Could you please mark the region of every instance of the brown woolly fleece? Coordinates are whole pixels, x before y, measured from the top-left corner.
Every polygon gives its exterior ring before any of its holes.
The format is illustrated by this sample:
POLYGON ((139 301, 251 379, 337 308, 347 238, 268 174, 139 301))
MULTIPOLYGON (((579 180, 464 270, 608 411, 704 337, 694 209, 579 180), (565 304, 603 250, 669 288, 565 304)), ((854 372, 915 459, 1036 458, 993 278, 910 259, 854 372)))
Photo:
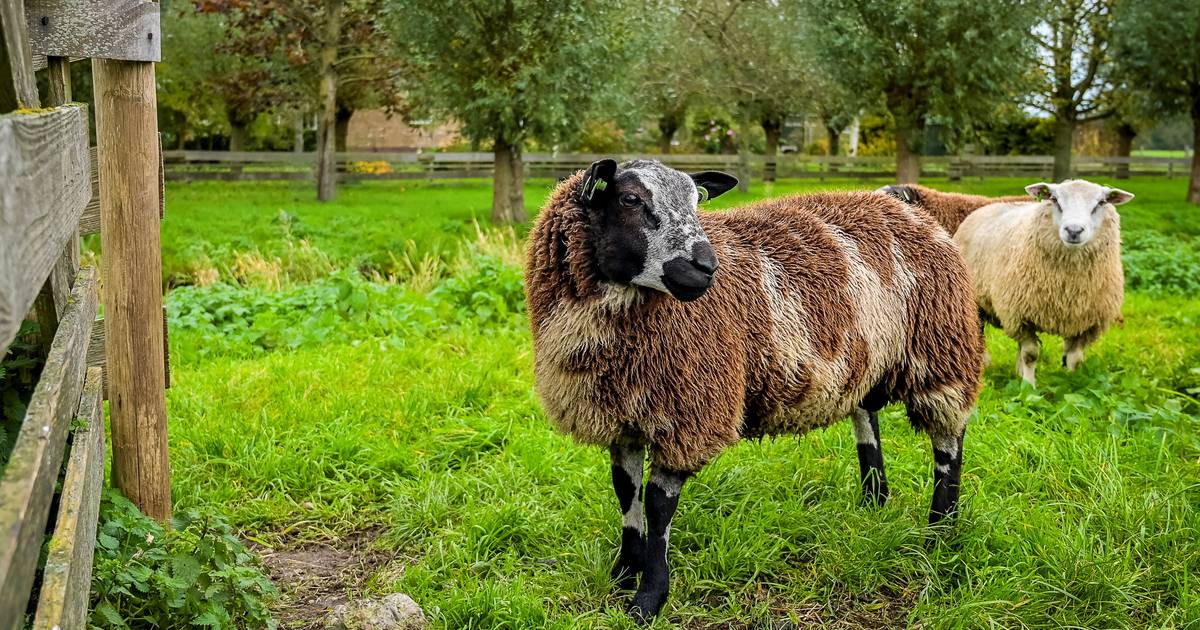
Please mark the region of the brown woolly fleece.
POLYGON ((977 314, 966 266, 954 243, 929 217, 892 198, 874 193, 829 193, 779 198, 719 213, 701 213, 701 222, 721 262, 712 287, 698 300, 685 303, 653 290, 600 280, 588 236, 586 211, 576 199, 582 172, 561 183, 547 200, 527 245, 526 294, 534 345, 537 388, 552 423, 581 442, 602 445, 629 441, 649 446, 656 462, 672 470, 695 471, 741 437, 804 432, 843 420, 877 384, 888 399, 906 402, 913 425, 940 440, 960 437, 980 386, 981 351, 977 314))
POLYGON ((976 210, 986 205, 1001 202, 1009 202, 1016 203, 1033 201, 1028 195, 993 197, 939 191, 928 187, 912 184, 906 186, 917 193, 918 198, 913 200, 913 204, 929 213, 949 234, 953 235, 966 217, 976 210))
POLYGON ((1097 338, 1113 323, 1120 320, 1123 300, 1124 278, 1120 250, 1120 218, 1111 204, 1106 207, 1104 221, 1093 240, 1081 247, 1071 248, 1062 243, 1051 215, 1052 202, 1028 202, 1019 204, 998 204, 986 207, 968 217, 954 236, 971 268, 979 307, 1013 337, 1023 330, 1031 333, 1044 332, 1068 338, 1082 337, 1089 343, 1097 338))

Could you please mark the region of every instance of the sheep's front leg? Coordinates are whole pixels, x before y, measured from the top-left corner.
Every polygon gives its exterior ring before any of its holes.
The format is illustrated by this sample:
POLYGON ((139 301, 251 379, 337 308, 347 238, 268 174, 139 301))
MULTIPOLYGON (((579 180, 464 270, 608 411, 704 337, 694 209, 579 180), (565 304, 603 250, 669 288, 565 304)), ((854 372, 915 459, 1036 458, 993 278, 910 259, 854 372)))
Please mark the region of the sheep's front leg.
POLYGON ((671 522, 677 507, 681 490, 690 473, 671 470, 653 463, 649 482, 646 489, 646 517, 648 529, 646 539, 646 549, 644 571, 641 582, 630 607, 630 615, 643 624, 658 615, 666 601, 669 589, 669 570, 667 558, 671 522))
POLYGON ((861 407, 855 409, 853 417, 854 430, 856 438, 864 503, 882 506, 886 503, 889 493, 884 467, 878 420, 878 410, 869 411, 861 407))
POLYGON ((1040 341, 1036 333, 1026 329, 1022 329, 1013 337, 1019 342, 1019 349, 1017 363, 1017 371, 1019 376, 1032 386, 1036 386, 1036 368, 1040 353, 1040 341))
POLYGON ((959 499, 964 431, 956 436, 939 435, 935 434, 931 436, 934 460, 934 491, 929 519, 930 525, 935 524, 956 512, 959 499))
POLYGON ((1092 328, 1077 336, 1065 338, 1064 343, 1064 353, 1062 361, 1062 365, 1069 371, 1074 371, 1084 361, 1084 350, 1098 339, 1099 335, 1097 328, 1092 328))
POLYGON ((643 507, 643 478, 645 451, 641 446, 615 445, 610 448, 612 481, 623 516, 622 538, 619 557, 611 573, 621 590, 630 590, 636 587, 638 576, 643 570, 645 550, 645 527, 643 507))

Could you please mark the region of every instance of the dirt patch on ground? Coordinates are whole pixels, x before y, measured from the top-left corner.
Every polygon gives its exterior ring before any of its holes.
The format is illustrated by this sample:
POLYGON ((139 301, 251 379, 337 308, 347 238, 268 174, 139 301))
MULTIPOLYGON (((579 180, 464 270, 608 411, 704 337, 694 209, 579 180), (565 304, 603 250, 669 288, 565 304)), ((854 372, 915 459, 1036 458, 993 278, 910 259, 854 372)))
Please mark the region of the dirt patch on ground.
POLYGON ((396 556, 392 553, 372 548, 372 542, 380 535, 376 529, 350 535, 340 540, 274 548, 248 542, 248 546, 261 557, 272 580, 280 590, 281 599, 272 609, 280 623, 280 628, 288 630, 318 630, 323 627, 326 615, 336 606, 361 593, 367 581, 377 570, 396 556))

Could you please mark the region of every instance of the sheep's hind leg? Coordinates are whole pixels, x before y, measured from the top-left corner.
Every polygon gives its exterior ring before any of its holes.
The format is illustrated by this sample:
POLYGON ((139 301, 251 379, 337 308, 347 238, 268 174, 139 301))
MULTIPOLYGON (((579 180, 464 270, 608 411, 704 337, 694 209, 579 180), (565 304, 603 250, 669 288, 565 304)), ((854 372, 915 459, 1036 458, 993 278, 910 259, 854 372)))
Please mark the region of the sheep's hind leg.
POLYGON ((657 464, 652 464, 650 479, 646 489, 646 518, 648 526, 644 570, 640 586, 630 606, 630 613, 639 623, 645 623, 659 614, 668 597, 670 576, 667 558, 671 522, 677 507, 681 490, 690 473, 669 470, 657 464))
POLYGON ((1096 341, 1099 336, 1099 332, 1096 328, 1092 328, 1077 336, 1073 337, 1069 337, 1064 340, 1064 353, 1062 361, 1063 367, 1070 371, 1075 371, 1084 359, 1084 352, 1087 347, 1096 341))
POLYGON ((885 472, 878 420, 878 408, 870 410, 860 407, 855 409, 853 416, 853 422, 856 439, 864 504, 883 506, 886 502, 889 495, 889 490, 885 472))
POLYGON ((959 499, 964 430, 956 436, 932 435, 933 453, 935 463, 934 470, 934 490, 929 520, 931 526, 956 513, 959 499))
POLYGON ((623 516, 621 549, 611 574, 620 589, 631 590, 637 586, 637 579, 644 566, 645 546, 645 526, 643 508, 643 478, 645 451, 641 446, 615 445, 610 448, 612 481, 623 516))
POLYGON ((1019 342, 1019 349, 1017 363, 1017 372, 1020 377, 1032 386, 1036 387, 1036 368, 1040 353, 1040 341, 1036 333, 1026 329, 1022 329, 1013 336, 1019 342))

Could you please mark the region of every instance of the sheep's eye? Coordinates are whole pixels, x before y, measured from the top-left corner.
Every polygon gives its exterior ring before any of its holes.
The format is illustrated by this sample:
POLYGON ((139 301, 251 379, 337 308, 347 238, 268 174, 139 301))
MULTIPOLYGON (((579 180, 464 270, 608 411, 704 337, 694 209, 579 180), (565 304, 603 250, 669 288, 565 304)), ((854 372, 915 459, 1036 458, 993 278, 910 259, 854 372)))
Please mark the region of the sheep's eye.
POLYGON ((1093 208, 1092 213, 1093 214, 1097 213, 1102 207, 1103 207, 1104 203, 1103 201, 1099 203, 1093 208))
POLYGON ((633 207, 639 204, 641 200, 636 194, 628 193, 621 196, 620 200, 622 204, 628 207, 633 207))

